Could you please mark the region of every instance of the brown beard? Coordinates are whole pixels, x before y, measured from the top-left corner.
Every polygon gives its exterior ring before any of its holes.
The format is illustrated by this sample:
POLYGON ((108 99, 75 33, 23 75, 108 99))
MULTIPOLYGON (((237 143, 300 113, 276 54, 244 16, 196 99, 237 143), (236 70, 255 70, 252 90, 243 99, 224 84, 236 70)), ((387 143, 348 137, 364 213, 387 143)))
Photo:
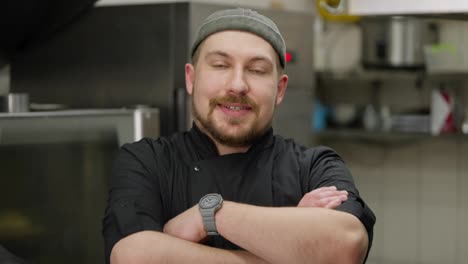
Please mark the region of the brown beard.
MULTIPOLYGON (((258 122, 253 124, 252 128, 244 133, 232 136, 230 135, 224 134, 222 130, 218 128, 211 117, 215 108, 220 104, 237 103, 250 107, 257 118, 260 111, 258 105, 251 99, 247 96, 243 95, 239 96, 227 95, 223 97, 210 99, 209 105, 210 109, 206 118, 203 118, 196 108, 194 102, 195 100, 192 101, 192 112, 195 118, 201 125, 201 129, 206 131, 212 138, 221 144, 231 147, 246 147, 251 145, 267 131, 271 126, 271 120, 266 126, 262 128, 258 126, 258 122)), ((232 125, 241 125, 242 120, 234 118, 227 120, 232 125)))

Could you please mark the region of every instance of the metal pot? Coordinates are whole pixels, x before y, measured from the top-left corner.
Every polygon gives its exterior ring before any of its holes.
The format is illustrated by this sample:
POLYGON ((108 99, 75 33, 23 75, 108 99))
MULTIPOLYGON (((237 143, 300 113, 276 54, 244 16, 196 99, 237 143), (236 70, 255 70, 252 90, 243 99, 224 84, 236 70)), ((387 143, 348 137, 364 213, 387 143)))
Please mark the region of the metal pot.
POLYGON ((29 110, 29 95, 25 93, 10 93, 3 96, 0 96, 0 112, 16 113, 21 112, 28 112, 29 110))
POLYGON ((362 60, 364 68, 390 68, 413 69, 423 68, 425 64, 424 59, 424 45, 435 42, 437 37, 435 28, 430 22, 416 18, 396 16, 391 17, 373 17, 367 18, 362 21, 362 60))

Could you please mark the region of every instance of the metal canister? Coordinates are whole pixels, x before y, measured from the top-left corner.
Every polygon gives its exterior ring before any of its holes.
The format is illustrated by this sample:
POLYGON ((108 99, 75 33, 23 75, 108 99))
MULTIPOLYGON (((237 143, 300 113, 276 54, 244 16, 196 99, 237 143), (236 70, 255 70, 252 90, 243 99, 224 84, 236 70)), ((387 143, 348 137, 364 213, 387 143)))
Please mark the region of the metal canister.
POLYGON ((391 17, 370 17, 362 20, 362 58, 363 66, 367 68, 418 69, 425 67, 424 52, 424 46, 433 43, 437 40, 437 31, 434 24, 419 18, 396 16, 391 17))
POLYGON ((29 95, 26 93, 10 93, 2 97, 2 111, 10 113, 27 112, 29 111, 29 95))

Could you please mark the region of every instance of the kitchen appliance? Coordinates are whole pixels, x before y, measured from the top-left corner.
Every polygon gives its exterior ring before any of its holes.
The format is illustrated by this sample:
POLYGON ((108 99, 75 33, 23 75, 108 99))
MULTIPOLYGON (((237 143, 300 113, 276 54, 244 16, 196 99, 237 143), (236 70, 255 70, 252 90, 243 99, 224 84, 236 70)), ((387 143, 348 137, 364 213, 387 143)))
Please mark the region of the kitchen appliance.
MULTIPOLYGON (((6 240, 8 234, 0 235, 0 243, 15 254, 34 263, 102 263, 104 250, 100 226, 107 194, 108 180, 112 163, 119 145, 142 138, 132 136, 150 125, 151 108, 158 108, 158 133, 138 133, 150 137, 167 136, 176 131, 185 130, 191 126, 190 103, 185 91, 184 64, 190 60, 189 49, 198 24, 211 13, 227 6, 187 2, 97 6, 70 26, 44 41, 28 47, 11 59, 11 93, 27 93, 35 109, 43 109, 47 106, 60 106, 58 111, 20 113, 0 115, 0 165, 2 177, 0 220, 11 231, 11 222, 23 223, 22 232, 6 240), (134 129, 136 123, 141 125, 139 130, 134 129)), ((290 77, 287 93, 273 120, 275 132, 307 144, 310 137, 310 111, 314 86, 313 58, 312 53, 313 15, 282 10, 259 10, 277 23, 286 41, 291 60, 285 69, 290 77)))
POLYGON ((425 66, 424 53, 424 46, 436 42, 436 30, 434 26, 427 21, 417 18, 397 16, 392 16, 388 17, 366 17, 361 21, 362 29, 362 60, 364 68, 379 68, 402 69, 421 69, 425 66))

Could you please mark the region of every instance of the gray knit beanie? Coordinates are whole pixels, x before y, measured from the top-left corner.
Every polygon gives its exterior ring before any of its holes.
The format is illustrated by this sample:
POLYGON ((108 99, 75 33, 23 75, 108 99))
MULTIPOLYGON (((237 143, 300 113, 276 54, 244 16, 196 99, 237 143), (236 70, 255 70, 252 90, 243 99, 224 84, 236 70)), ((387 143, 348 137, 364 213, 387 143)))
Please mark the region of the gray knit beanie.
POLYGON ((250 9, 239 8, 235 9, 230 9, 217 11, 206 18, 197 31, 196 36, 191 51, 192 58, 200 43, 212 34, 226 30, 238 30, 250 32, 262 38, 271 44, 271 45, 278 54, 280 63, 283 69, 285 66, 285 61, 286 47, 285 42, 278 28, 274 22, 268 18, 250 9))

